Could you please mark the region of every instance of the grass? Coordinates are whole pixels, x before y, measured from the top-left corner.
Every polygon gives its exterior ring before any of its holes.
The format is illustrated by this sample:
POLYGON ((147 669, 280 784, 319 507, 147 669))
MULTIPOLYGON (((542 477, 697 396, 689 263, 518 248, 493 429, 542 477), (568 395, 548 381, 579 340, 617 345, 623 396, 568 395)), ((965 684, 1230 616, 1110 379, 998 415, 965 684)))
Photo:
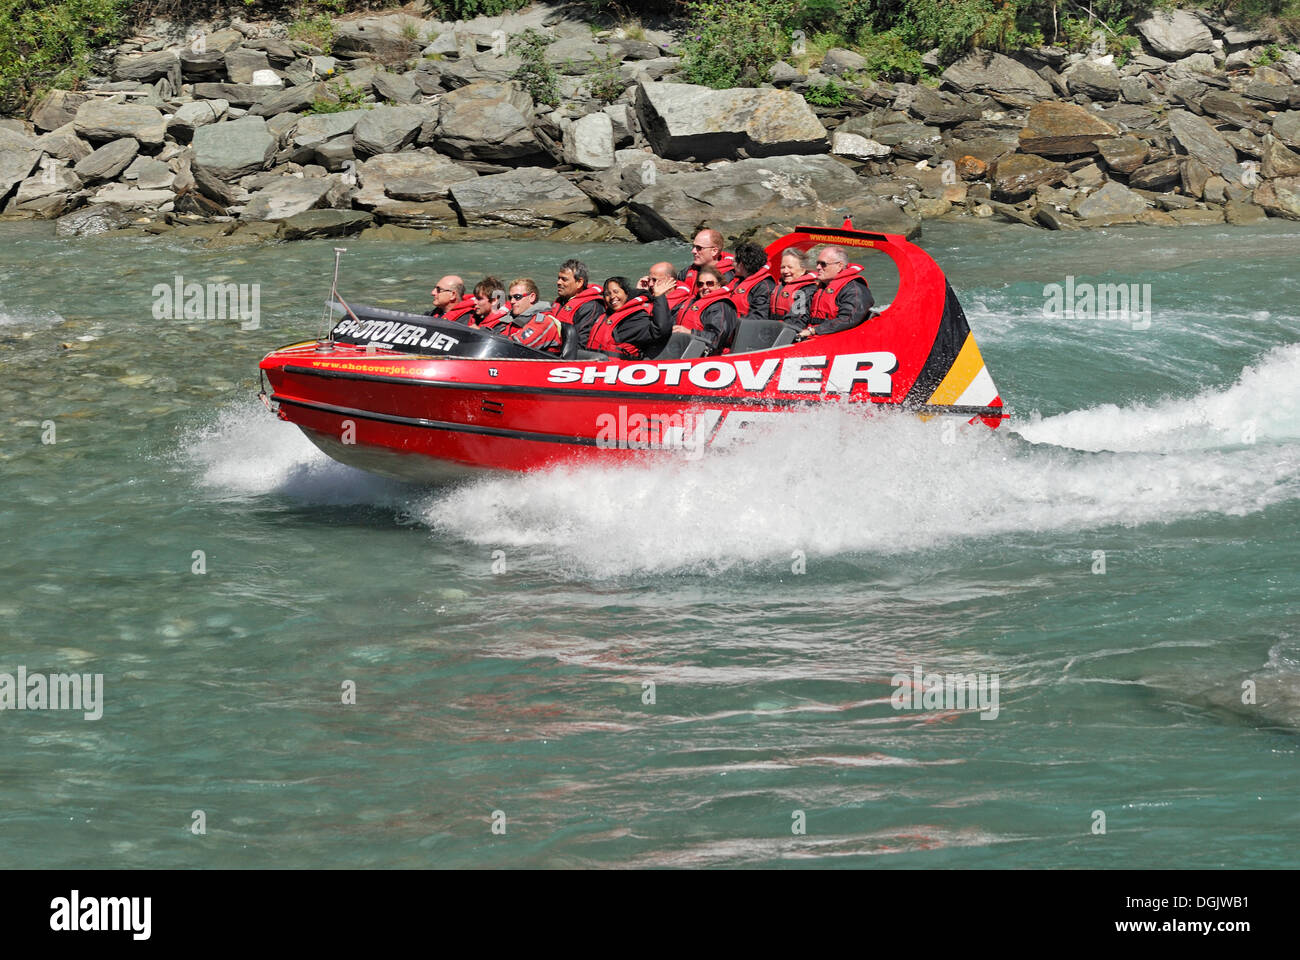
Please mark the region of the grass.
POLYGON ((311 18, 302 18, 294 21, 287 28, 287 34, 292 39, 302 41, 318 48, 328 55, 331 51, 335 36, 333 24, 328 14, 321 13, 311 18))

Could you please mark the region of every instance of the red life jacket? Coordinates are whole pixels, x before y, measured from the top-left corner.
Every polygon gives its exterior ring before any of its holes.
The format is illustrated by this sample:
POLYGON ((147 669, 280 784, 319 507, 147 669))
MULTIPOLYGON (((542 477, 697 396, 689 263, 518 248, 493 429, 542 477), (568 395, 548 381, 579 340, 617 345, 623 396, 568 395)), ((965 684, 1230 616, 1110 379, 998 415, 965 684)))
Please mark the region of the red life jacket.
POLYGON ((794 296, 800 289, 816 282, 816 275, 811 271, 787 283, 778 281, 772 295, 770 305, 770 314, 775 320, 789 315, 793 305, 794 296))
POLYGON ((464 322, 469 325, 473 324, 472 312, 476 303, 476 298, 471 294, 466 294, 461 300, 449 306, 439 318, 445 320, 453 322, 464 322), (470 318, 465 316, 471 314, 470 318))
POLYGON ((675 315, 679 308, 690 299, 693 294, 693 288, 682 282, 678 281, 675 287, 667 292, 665 296, 669 309, 670 315, 675 315))
POLYGON ((653 308, 650 300, 645 296, 638 296, 630 299, 619 309, 601 318, 594 324, 590 333, 587 348, 608 353, 619 354, 633 359, 641 357, 641 350, 633 344, 620 342, 617 338, 617 326, 625 318, 640 312, 651 313, 653 308))
POLYGON ((815 319, 823 320, 834 319, 837 315, 837 299, 839 291, 850 282, 856 279, 862 279, 865 285, 866 280, 860 277, 863 267, 858 264, 847 264, 840 274, 823 288, 819 287, 814 293, 810 307, 810 316, 815 319))
POLYGON ((527 324, 510 334, 510 339, 535 349, 559 354, 563 343, 563 322, 551 313, 539 313, 534 315, 527 324))
POLYGON ((592 284, 572 295, 562 306, 557 303, 550 312, 563 323, 571 323, 575 322, 575 314, 579 308, 590 302, 603 299, 603 291, 600 286, 592 284))
MULTIPOLYGON (((712 264, 722 275, 724 284, 730 281, 731 276, 734 272, 735 260, 732 254, 720 251, 717 258, 712 264)), ((688 287, 692 296, 696 288, 696 279, 699 269, 692 265, 685 273, 681 279, 688 287)))
POLYGON ((735 285, 733 290, 732 297, 739 316, 746 316, 749 312, 749 292, 759 283, 771 277, 770 264, 765 264, 760 269, 735 285))
POLYGON ((726 286, 716 289, 713 293, 701 295, 684 307, 676 319, 676 324, 683 326, 691 330, 700 331, 704 330, 701 317, 704 309, 713 304, 732 297, 732 292, 726 286))
POLYGON ((477 326, 482 329, 495 330, 502 332, 501 328, 510 326, 509 319, 511 315, 508 307, 503 306, 492 309, 486 317, 477 322, 477 326))

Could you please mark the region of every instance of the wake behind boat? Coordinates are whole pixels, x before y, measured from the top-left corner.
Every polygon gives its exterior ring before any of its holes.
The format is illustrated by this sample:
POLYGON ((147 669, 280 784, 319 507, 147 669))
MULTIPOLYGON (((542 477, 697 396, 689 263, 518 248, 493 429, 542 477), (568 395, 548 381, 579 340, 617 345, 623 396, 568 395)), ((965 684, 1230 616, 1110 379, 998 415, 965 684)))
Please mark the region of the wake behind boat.
POLYGON ((326 338, 286 346, 267 355, 259 364, 271 388, 262 398, 334 460, 404 480, 433 481, 484 469, 527 471, 568 463, 612 463, 730 446, 754 425, 825 403, 870 404, 919 414, 955 416, 996 429, 1006 414, 956 296, 934 259, 901 236, 856 230, 847 221, 842 228, 800 227, 765 248, 773 272, 784 251, 828 244, 879 251, 890 256, 900 275, 897 295, 883 312, 850 329, 796 342, 794 328, 778 321, 743 318, 727 353, 705 357, 699 341, 678 333, 656 357, 630 361, 576 348, 572 324, 566 324, 560 356, 538 351, 492 331, 427 316, 349 304, 336 297, 333 307, 344 314, 326 338))

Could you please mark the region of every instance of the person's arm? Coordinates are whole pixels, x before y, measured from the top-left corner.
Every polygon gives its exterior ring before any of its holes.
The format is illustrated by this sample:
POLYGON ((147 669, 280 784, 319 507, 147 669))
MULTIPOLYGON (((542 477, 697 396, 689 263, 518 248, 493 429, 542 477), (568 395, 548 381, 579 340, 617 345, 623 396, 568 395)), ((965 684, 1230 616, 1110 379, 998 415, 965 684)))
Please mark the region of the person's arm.
POLYGON ((772 293, 775 287, 775 281, 770 277, 760 281, 749 293, 749 310, 748 317, 757 319, 766 320, 770 319, 770 302, 772 293))
POLYGON ((602 301, 592 300, 580 307, 576 312, 574 318, 574 324, 579 344, 584 346, 588 343, 592 329, 595 325, 604 315, 604 305, 602 301))
POLYGON ((856 326, 865 320, 874 300, 865 281, 859 282, 855 280, 841 288, 836 302, 837 314, 835 318, 824 321, 812 329, 812 333, 818 336, 822 336, 843 331, 856 326))
POLYGON ((661 351, 672 333, 672 322, 666 299, 663 295, 654 297, 650 312, 642 311, 631 314, 620 321, 616 329, 615 336, 617 341, 633 345, 639 352, 638 356, 649 356, 661 351))
POLYGON ((709 355, 721 354, 722 349, 730 346, 737 324, 735 306, 728 300, 720 300, 705 308, 701 316, 703 330, 694 334, 697 338, 705 340, 710 346, 709 355))

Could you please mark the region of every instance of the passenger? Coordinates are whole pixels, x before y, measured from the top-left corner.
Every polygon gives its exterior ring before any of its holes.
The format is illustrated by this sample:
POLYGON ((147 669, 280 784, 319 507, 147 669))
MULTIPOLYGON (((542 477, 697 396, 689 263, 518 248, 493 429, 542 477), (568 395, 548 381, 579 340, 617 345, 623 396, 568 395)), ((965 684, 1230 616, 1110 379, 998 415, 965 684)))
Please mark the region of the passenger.
POLYGON ((671 332, 687 332, 709 343, 709 355, 720 354, 731 345, 738 327, 738 320, 735 306, 730 297, 730 291, 725 285, 721 271, 714 266, 706 265, 699 269, 697 277, 697 296, 681 308, 671 332))
POLYGON ((678 274, 674 266, 668 262, 658 262, 651 267, 648 275, 639 279, 637 285, 638 292, 649 296, 652 289, 659 280, 666 279, 673 281, 673 286, 668 289, 666 299, 670 312, 674 316, 684 303, 691 299, 692 291, 690 287, 678 279, 678 274))
POLYGON ((498 329, 509 325, 510 310, 506 304, 506 295, 501 282, 494 277, 488 276, 474 287, 475 304, 472 314, 472 324, 484 329, 502 331, 498 329))
MULTIPOLYGON (((511 324, 516 328, 526 325, 534 314, 544 313, 551 308, 550 301, 539 301, 540 290, 531 278, 518 278, 510 284, 508 298, 511 324)), ((510 336, 513 330, 502 329, 498 331, 510 336)))
POLYGON ((510 338, 519 343, 544 352, 560 355, 563 349, 564 335, 564 324, 550 311, 533 312, 526 323, 509 334, 510 338))
POLYGON ((737 245, 735 257, 735 279, 732 284, 732 300, 740 317, 751 317, 764 320, 769 319, 771 296, 777 282, 772 275, 765 250, 756 244, 747 242, 737 245))
POLYGON ((423 315, 445 320, 457 321, 473 309, 474 301, 473 295, 466 297, 463 279, 455 275, 449 275, 441 278, 431 292, 434 299, 434 308, 423 315))
POLYGON ((817 261, 817 282, 809 306, 808 326, 796 336, 796 340, 839 332, 855 327, 868 318, 874 299, 862 274, 862 265, 848 263, 846 255, 841 248, 833 245, 821 248, 817 261))
POLYGON ((770 318, 803 326, 809 316, 812 287, 817 278, 815 273, 807 271, 803 253, 792 247, 783 251, 779 267, 780 280, 773 290, 770 302, 770 318))
POLYGON ((599 286, 589 283, 588 267, 580 260, 571 259, 564 262, 557 273, 557 298, 550 312, 564 323, 573 323, 578 337, 577 343, 586 343, 589 339, 591 328, 604 313, 603 291, 599 286))
POLYGON ((647 293, 631 296, 636 291, 626 277, 611 277, 604 284, 606 313, 593 327, 586 345, 588 349, 602 351, 610 355, 627 359, 638 359, 655 356, 663 349, 671 335, 672 319, 666 295, 676 284, 676 279, 661 275, 647 293))
POLYGON ((718 269, 725 283, 732 279, 734 267, 734 256, 722 250, 723 238, 718 231, 711 229, 704 229, 697 234, 692 245, 693 263, 678 275, 689 288, 692 296, 696 293, 696 283, 699 269, 707 265, 711 265, 718 269))

